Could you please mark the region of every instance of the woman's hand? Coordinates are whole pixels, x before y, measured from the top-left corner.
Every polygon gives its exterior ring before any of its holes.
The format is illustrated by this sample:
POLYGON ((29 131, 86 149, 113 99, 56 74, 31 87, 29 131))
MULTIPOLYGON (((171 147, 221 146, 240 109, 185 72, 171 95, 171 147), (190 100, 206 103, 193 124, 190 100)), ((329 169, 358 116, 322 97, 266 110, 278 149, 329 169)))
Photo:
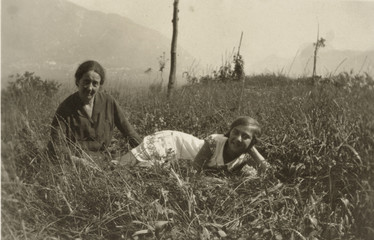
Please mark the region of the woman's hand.
POLYGON ((137 165, 138 161, 135 157, 131 152, 129 152, 125 154, 125 155, 111 161, 112 164, 115 165, 121 166, 130 167, 137 165))
POLYGON ((118 165, 119 161, 117 160, 111 160, 111 164, 114 165, 118 165))
POLYGON ((81 165, 82 166, 91 168, 96 170, 101 171, 101 170, 97 164, 91 159, 88 159, 79 157, 72 155, 71 154, 70 158, 73 163, 77 165, 81 165))

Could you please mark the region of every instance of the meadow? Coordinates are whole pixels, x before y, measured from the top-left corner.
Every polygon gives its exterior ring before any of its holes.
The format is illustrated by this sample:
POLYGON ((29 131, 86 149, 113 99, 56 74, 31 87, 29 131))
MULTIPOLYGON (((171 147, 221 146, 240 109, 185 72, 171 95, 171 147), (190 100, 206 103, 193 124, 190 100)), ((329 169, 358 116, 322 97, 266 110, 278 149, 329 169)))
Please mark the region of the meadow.
MULTIPOLYGON (((190 163, 183 160, 174 161, 168 166, 157 166, 151 169, 134 168, 130 171, 119 167, 103 167, 94 169, 66 161, 62 157, 58 163, 52 163, 46 152, 46 146, 49 139, 49 126, 58 104, 74 90, 40 78, 31 73, 16 76, 7 89, 3 90, 1 96, 1 204, 1 239, 242 239, 374 239, 374 80, 368 75, 344 73, 314 82, 307 78, 292 79, 276 74, 247 76, 244 83, 207 77, 203 81, 178 88, 168 100, 164 91, 134 90, 119 82, 109 84, 103 89, 115 97, 126 112, 130 121, 142 136, 164 129, 179 130, 203 138, 213 133, 224 133, 228 128, 228 124, 239 115, 249 115, 261 122, 263 133, 258 148, 272 166, 268 174, 251 177, 207 172, 199 175, 194 172, 190 163)), ((128 143, 117 131, 112 146, 113 155, 128 151, 128 143)))

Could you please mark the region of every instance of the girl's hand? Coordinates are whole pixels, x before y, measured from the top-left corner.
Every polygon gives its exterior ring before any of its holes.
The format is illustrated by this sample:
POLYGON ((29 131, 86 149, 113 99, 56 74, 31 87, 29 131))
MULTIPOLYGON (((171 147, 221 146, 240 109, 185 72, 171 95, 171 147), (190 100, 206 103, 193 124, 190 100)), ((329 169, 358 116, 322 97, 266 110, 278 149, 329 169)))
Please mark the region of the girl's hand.
POLYGON ((253 167, 248 165, 247 163, 246 166, 245 164, 241 170, 241 173, 247 178, 257 178, 258 176, 258 171, 254 168, 253 167))
POLYGON ((270 165, 266 160, 262 160, 259 164, 259 166, 261 173, 267 173, 265 172, 269 169, 270 165))

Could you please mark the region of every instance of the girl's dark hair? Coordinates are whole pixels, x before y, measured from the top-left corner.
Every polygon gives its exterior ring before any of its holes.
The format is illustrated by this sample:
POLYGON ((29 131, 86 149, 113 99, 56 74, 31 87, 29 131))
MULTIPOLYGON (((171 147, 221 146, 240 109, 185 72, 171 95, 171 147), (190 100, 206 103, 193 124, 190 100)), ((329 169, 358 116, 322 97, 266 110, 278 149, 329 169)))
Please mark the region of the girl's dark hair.
POLYGON ((100 85, 103 85, 105 80, 105 72, 104 68, 96 61, 90 60, 88 61, 86 61, 79 65, 79 66, 75 73, 75 82, 78 87, 78 85, 79 81, 85 73, 86 73, 92 70, 98 74, 99 74, 101 78, 100 85))
POLYGON ((249 126, 254 129, 253 130, 254 135, 250 145, 249 148, 249 150, 252 146, 256 144, 258 139, 261 135, 261 129, 260 125, 257 120, 247 116, 240 116, 231 123, 229 131, 224 134, 224 136, 228 138, 230 135, 231 130, 236 127, 241 125, 245 126, 249 126))

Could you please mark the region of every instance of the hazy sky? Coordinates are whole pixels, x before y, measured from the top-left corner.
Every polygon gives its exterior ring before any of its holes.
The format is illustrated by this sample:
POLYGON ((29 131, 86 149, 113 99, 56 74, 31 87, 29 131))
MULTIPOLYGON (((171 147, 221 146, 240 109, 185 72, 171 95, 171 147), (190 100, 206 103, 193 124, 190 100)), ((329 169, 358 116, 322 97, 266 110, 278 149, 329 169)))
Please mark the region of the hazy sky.
MULTIPOLYGON (((215 66, 220 65, 222 58, 230 54, 234 47, 238 46, 241 32, 244 31, 241 53, 248 64, 261 60, 271 55, 287 58, 292 58, 298 50, 315 41, 319 22, 320 36, 326 39, 329 48, 345 50, 360 50, 365 51, 374 49, 374 1, 308 0, 180 0, 179 7, 179 29, 178 44, 190 52, 202 65, 207 64, 215 66)), ((172 32, 172 25, 171 21, 173 9, 173 0, 68 0, 92 10, 115 13, 128 17, 137 23, 156 30, 171 38, 172 32)))

